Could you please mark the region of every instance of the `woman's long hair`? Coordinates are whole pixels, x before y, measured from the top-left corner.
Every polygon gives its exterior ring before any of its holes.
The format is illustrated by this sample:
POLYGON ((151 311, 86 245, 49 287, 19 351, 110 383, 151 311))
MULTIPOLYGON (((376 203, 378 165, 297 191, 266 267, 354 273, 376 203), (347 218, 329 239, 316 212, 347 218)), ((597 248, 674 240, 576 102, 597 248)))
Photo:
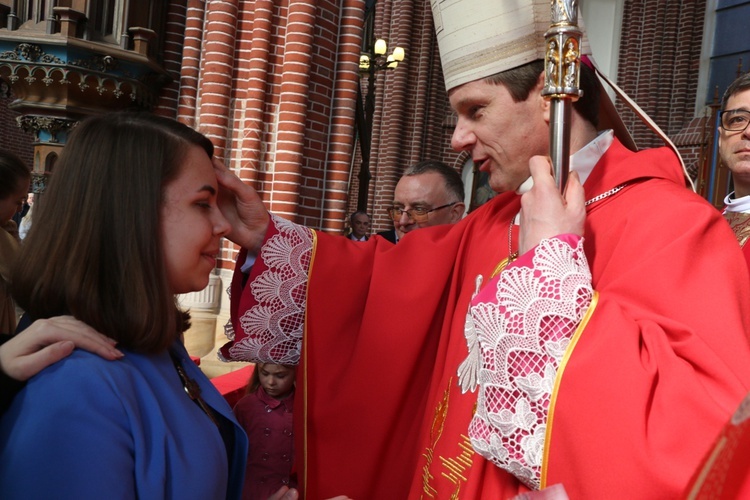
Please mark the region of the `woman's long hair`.
POLYGON ((150 114, 125 112, 87 118, 76 127, 64 149, 34 221, 13 275, 13 295, 18 304, 35 320, 68 313, 117 341, 122 347, 140 352, 162 352, 189 326, 189 315, 178 308, 167 281, 161 240, 160 217, 164 186, 177 176, 188 146, 200 146, 211 157, 213 153, 212 143, 201 134, 178 122, 150 114))

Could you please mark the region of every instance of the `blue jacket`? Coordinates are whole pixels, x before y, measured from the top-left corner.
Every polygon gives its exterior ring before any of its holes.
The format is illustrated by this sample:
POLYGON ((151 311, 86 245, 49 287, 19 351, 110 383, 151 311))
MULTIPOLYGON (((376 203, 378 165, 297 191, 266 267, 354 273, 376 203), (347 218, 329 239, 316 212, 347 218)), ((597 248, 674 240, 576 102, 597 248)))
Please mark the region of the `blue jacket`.
POLYGON ((231 409, 211 383, 190 360, 183 346, 178 343, 173 346, 188 375, 200 385, 204 401, 224 417, 229 436, 234 437, 228 453, 217 427, 187 395, 169 354, 145 355, 127 351, 121 360, 111 362, 79 349, 69 357, 44 370, 29 381, 0 420, 0 490, 4 499, 53 498, 64 499, 115 498, 132 499, 240 499, 248 447, 247 437, 233 415, 231 409))

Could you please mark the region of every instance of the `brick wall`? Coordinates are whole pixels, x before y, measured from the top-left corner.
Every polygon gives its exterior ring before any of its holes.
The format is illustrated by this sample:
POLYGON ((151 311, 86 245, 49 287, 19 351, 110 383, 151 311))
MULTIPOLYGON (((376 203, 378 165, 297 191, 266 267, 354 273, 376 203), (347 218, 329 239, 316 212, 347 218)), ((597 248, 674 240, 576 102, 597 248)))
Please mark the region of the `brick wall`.
POLYGON ((12 97, 0 97, 0 131, 0 149, 14 153, 20 157, 26 164, 29 168, 33 168, 33 136, 23 131, 18 125, 16 119, 21 114, 11 110, 8 106, 16 99, 12 97))
POLYGON ((694 180, 698 181, 696 187, 699 193, 704 194, 705 184, 707 179, 701 175, 703 167, 710 158, 710 149, 714 136, 715 131, 709 108, 706 109, 708 116, 695 117, 676 134, 671 138, 679 150, 685 164, 688 172, 694 180))
MULTIPOLYGON (((679 0, 625 0, 622 24, 622 36, 619 56, 618 83, 649 115, 670 137, 675 135, 692 120, 697 87, 706 1, 687 2, 679 0)), ((653 147, 661 145, 661 141, 643 125, 637 117, 619 101, 617 106, 639 147, 653 147)))
POLYGON ((184 40, 186 33, 186 6, 184 0, 172 0, 167 4, 166 13, 165 32, 158 35, 162 37, 163 51, 163 66, 172 81, 161 89, 159 100, 154 112, 158 114, 172 118, 177 118, 178 100, 180 87, 181 69, 183 60, 184 40))

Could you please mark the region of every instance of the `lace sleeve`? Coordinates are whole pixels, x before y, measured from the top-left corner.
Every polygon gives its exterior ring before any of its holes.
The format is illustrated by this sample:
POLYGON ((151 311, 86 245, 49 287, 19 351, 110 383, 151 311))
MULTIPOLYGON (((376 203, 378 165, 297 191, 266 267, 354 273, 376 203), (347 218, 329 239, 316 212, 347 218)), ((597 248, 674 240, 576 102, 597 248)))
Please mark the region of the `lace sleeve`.
POLYGON ((244 288, 236 286, 236 279, 232 286, 232 317, 227 327, 227 335, 231 341, 220 350, 220 357, 234 361, 266 362, 295 365, 299 363, 303 335, 308 277, 314 243, 314 236, 311 230, 276 216, 272 215, 271 226, 247 284, 244 288))
POLYGON ((549 407, 558 369, 571 339, 592 301, 591 275, 580 238, 567 236, 544 240, 532 251, 491 281, 472 299, 466 324, 467 336, 474 335, 479 345, 477 383, 479 390, 476 414, 470 423, 469 434, 473 447, 482 456, 516 476, 530 488, 539 489, 549 407), (532 265, 522 265, 530 260, 532 265))

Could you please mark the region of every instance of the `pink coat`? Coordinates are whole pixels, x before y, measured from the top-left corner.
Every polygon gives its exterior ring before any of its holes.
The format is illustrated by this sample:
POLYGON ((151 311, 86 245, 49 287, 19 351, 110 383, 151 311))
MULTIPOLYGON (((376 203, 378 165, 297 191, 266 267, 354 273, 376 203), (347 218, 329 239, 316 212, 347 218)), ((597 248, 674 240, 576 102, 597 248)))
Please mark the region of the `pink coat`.
POLYGON ((260 386, 256 392, 245 396, 233 408, 238 421, 248 435, 249 447, 243 492, 243 500, 266 499, 284 485, 296 487, 297 483, 296 476, 292 471, 294 459, 293 413, 294 393, 281 400, 273 399, 260 386))

